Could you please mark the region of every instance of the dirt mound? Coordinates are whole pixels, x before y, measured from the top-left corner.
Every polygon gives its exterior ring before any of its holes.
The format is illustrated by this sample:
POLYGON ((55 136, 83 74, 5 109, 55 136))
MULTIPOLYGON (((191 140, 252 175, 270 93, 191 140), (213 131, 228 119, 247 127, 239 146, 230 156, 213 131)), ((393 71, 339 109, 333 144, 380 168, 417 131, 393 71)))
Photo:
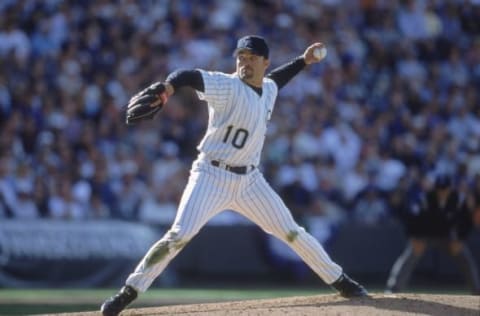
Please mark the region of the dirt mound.
MULTIPOLYGON (((348 300, 335 295, 326 295, 280 298, 276 299, 240 301, 216 303, 181 305, 145 308, 130 308, 123 312, 121 316, 134 315, 180 315, 184 316, 193 315, 226 315, 230 316, 245 315, 350 315, 367 315, 439 315, 452 316, 469 315, 480 316, 480 296, 415 294, 397 294, 393 295, 379 294, 374 294, 369 298, 348 300)), ((98 313, 82 313, 82 315, 98 315, 98 313)), ((79 313, 67 315, 80 315, 79 313)))

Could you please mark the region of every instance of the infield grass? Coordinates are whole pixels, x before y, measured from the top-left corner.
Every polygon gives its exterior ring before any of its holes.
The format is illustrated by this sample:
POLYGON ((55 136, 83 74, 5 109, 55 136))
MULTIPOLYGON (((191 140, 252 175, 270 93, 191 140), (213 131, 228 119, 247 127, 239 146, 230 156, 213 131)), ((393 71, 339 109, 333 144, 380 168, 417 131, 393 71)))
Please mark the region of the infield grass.
MULTIPOLYGON (((0 315, 22 315, 51 314, 71 312, 92 311, 98 310, 104 299, 116 293, 117 289, 0 289, 0 315)), ((211 302, 257 299, 262 299, 297 296, 304 296, 324 294, 332 294, 331 290, 327 288, 315 289, 291 289, 285 288, 277 289, 273 288, 265 289, 233 289, 173 288, 169 289, 151 289, 140 296, 133 306, 139 307, 211 302)), ((467 292, 455 290, 437 290, 431 289, 417 289, 411 292, 438 294, 468 294, 467 292)), ((369 288, 372 293, 384 291, 379 288, 369 288)))
MULTIPOLYGON (((97 310, 104 299, 115 293, 119 289, 72 289, 31 289, 27 290, 23 289, 2 289, 0 292, 0 315, 27 315, 51 313, 58 313, 88 311, 92 311, 97 310)), ((296 296, 313 295, 320 294, 319 290, 312 290, 264 289, 260 290, 250 289, 246 290, 226 289, 152 289, 141 295, 134 305, 139 306, 156 306, 195 303, 240 300, 296 296)))

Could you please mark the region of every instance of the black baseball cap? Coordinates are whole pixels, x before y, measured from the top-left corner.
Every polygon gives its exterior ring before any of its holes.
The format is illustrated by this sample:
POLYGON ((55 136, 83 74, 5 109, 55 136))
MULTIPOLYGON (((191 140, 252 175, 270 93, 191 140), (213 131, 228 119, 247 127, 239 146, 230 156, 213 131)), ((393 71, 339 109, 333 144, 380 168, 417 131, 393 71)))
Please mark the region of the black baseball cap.
POLYGON ((241 38, 237 41, 237 46, 235 50, 233 55, 236 56, 242 50, 249 50, 253 54, 257 55, 262 56, 267 60, 269 56, 269 49, 265 39, 263 37, 254 35, 249 35, 241 38))

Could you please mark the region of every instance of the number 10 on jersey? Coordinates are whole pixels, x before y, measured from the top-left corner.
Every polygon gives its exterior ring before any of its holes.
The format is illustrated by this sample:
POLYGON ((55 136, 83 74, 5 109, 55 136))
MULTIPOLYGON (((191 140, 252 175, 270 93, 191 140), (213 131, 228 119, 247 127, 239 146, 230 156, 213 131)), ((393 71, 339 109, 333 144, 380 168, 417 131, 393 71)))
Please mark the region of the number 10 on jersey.
POLYGON ((242 128, 236 128, 232 125, 228 125, 226 133, 223 139, 223 142, 226 143, 231 142, 232 146, 233 146, 238 149, 239 149, 243 148, 245 144, 249 134, 247 130, 242 128))

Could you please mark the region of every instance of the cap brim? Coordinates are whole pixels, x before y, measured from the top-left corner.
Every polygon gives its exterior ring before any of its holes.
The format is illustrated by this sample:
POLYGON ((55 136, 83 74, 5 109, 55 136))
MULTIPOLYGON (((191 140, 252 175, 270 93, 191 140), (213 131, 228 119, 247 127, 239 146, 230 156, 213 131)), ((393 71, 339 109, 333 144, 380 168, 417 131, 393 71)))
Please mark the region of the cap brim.
POLYGON ((236 48, 233 53, 233 57, 237 57, 241 52, 248 52, 255 55, 259 56, 264 57, 263 54, 261 54, 250 48, 236 48))

